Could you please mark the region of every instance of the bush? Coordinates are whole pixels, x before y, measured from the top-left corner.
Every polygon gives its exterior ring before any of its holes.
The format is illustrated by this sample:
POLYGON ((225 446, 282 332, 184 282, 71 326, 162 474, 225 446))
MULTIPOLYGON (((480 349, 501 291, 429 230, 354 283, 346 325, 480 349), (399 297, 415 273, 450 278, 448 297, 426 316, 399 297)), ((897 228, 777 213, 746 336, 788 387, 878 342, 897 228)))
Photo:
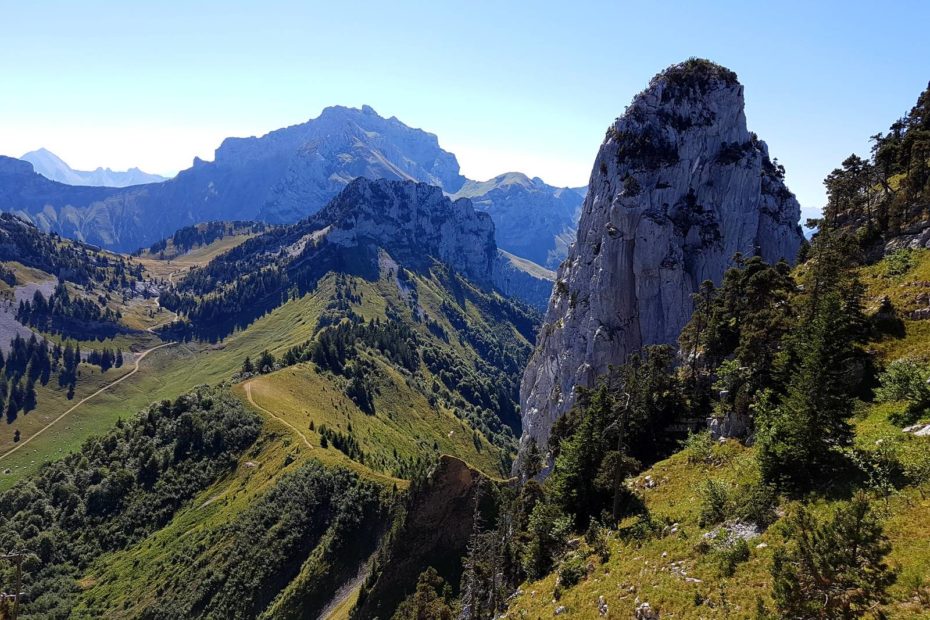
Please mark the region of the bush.
POLYGON ((876 397, 881 402, 903 401, 907 403, 907 409, 904 415, 897 421, 903 423, 910 423, 930 413, 930 367, 924 366, 911 359, 902 358, 892 362, 884 372, 879 376, 880 386, 876 391, 876 397))
POLYGON ((758 481, 739 487, 734 495, 734 512, 737 519, 744 522, 750 522, 764 528, 774 522, 776 518, 775 508, 777 504, 778 496, 774 486, 758 481))
POLYGON ((731 544, 724 545, 720 546, 715 550, 713 555, 718 567, 721 576, 726 577, 732 577, 735 573, 736 567, 742 563, 748 561, 750 555, 750 551, 747 541, 739 537, 731 544))
POLYGON ((702 489, 701 494, 701 512, 699 522, 700 527, 705 527, 723 522, 727 518, 727 514, 730 502, 728 489, 725 483, 714 480, 708 480, 702 489))
POLYGON ((554 559, 561 554, 571 528, 571 519, 562 514, 558 507, 546 501, 540 501, 535 505, 530 516, 527 529, 529 540, 523 549, 522 564, 525 572, 530 579, 538 579, 545 575, 551 570, 554 559))
POLYGON ((741 522, 752 523, 764 529, 775 520, 775 508, 777 504, 777 493, 774 486, 759 481, 755 481, 732 488, 722 481, 708 480, 702 490, 701 509, 699 525, 705 527, 717 524, 729 519, 734 519, 741 522))
POLYGON ((784 545, 775 550, 771 571, 773 582, 773 597, 781 617, 846 619, 859 618, 887 599, 886 590, 896 580, 896 573, 886 565, 884 559, 891 549, 880 524, 873 514, 866 496, 860 493, 852 501, 841 504, 829 520, 819 520, 803 506, 786 520, 783 531, 784 545))
POLYGON ((908 248, 902 248, 886 256, 883 261, 885 268, 885 275, 889 277, 894 277, 904 275, 916 265, 915 251, 908 248))
POLYGON ((585 558, 583 554, 577 552, 572 554, 562 562, 558 572, 558 585, 564 588, 570 588, 579 583, 587 574, 585 558))
POLYGON ((913 449, 902 451, 900 463, 903 476, 906 482, 917 487, 922 497, 926 498, 926 490, 929 483, 930 485, 930 446, 927 445, 928 442, 916 437, 914 443, 918 444, 913 449))
POLYGON ((594 553, 598 555, 602 563, 606 562, 610 559, 609 539, 611 531, 596 520, 592 520, 585 535, 585 540, 591 547, 594 553))
POLYGON ((714 458, 713 451, 714 443, 709 430, 697 433, 689 433, 688 437, 683 441, 682 446, 687 453, 688 464, 709 464, 713 462, 714 458))

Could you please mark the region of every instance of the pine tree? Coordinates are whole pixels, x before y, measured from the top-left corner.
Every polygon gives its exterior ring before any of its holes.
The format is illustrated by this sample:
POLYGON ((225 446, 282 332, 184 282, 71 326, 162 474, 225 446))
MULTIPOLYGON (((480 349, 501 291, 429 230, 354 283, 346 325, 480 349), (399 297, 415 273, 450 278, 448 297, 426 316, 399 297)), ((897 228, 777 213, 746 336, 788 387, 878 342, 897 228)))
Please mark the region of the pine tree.
POLYGON ((896 573, 885 564, 884 559, 891 549, 880 524, 871 511, 867 497, 860 493, 851 501, 841 505, 829 521, 819 522, 807 508, 802 506, 785 522, 785 545, 775 551, 771 570, 773 581, 773 597, 783 618, 818 618, 844 620, 861 617, 877 604, 886 601, 886 589, 895 581, 896 573))
POLYGON ((801 301, 801 325, 795 329, 790 340, 789 361, 784 369, 786 392, 780 403, 760 405, 757 411, 758 458, 764 480, 785 489, 804 489, 813 485, 815 472, 820 477, 835 464, 839 448, 847 446, 853 438, 848 419, 852 412, 857 360, 857 344, 865 334, 861 305, 862 289, 851 270, 849 255, 845 252, 844 240, 826 234, 815 241, 815 254, 806 285, 809 291, 801 301))

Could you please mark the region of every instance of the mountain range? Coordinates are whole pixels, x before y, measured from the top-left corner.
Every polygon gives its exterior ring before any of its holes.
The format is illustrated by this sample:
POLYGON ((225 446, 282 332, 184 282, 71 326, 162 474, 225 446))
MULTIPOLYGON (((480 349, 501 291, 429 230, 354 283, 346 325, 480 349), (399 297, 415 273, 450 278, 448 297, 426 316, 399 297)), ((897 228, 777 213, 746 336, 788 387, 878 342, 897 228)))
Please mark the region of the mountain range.
POLYGON ((191 618, 381 620, 540 618, 918 618, 930 612, 930 499, 930 88, 888 134, 877 134, 870 158, 849 157, 825 180, 829 201, 815 236, 803 239, 799 206, 768 146, 746 123, 743 87, 733 70, 693 57, 659 72, 606 130, 585 189, 556 188, 514 171, 483 182, 467 180, 436 137, 365 109, 327 108, 317 119, 255 138, 225 140, 215 156, 168 181, 126 188, 73 186, 47 179, 25 161, 0 158, 0 205, 18 212, 0 214, 0 339, 11 340, 0 359, 0 546, 11 552, 0 564, 0 585, 18 583, 16 601, 0 596, 0 618, 191 618), (212 218, 123 256, 46 231, 64 231, 121 247, 183 222, 212 218))
POLYGON ((5 170, 0 209, 20 213, 43 229, 120 252, 145 247, 184 226, 213 220, 256 220, 272 223, 293 223, 318 211, 354 178, 361 177, 427 182, 456 197, 469 197, 492 216, 501 231, 499 247, 518 256, 553 267, 562 259, 582 197, 576 191, 549 186, 541 181, 510 173, 480 184, 462 177, 455 155, 442 149, 435 135, 407 126, 396 118, 382 118, 369 105, 358 109, 337 106, 324 109, 317 118, 258 137, 225 139, 219 147, 212 162, 195 159, 193 166, 167 181, 117 189, 101 188, 90 191, 53 180, 34 179, 34 171, 46 170, 45 165, 29 168, 0 157, 0 164, 5 170))
POLYGON ((33 165, 35 171, 48 179, 75 186, 92 186, 121 187, 166 181, 168 177, 144 172, 135 166, 125 171, 115 171, 109 168, 98 167, 92 171, 84 171, 72 169, 66 162, 46 148, 41 148, 22 155, 20 159, 27 161, 33 165))

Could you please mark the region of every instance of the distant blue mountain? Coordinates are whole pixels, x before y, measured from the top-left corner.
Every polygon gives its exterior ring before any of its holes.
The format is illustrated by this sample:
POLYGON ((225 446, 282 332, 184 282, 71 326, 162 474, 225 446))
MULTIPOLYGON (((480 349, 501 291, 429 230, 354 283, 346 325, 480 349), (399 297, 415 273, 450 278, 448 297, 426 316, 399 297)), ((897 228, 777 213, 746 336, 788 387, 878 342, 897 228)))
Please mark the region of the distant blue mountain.
POLYGON ((515 172, 484 182, 471 182, 461 175, 456 157, 440 147, 436 135, 410 127, 395 118, 382 118, 368 105, 359 109, 337 106, 324 109, 317 118, 258 137, 225 139, 216 151, 212 162, 195 159, 192 167, 163 182, 129 186, 121 189, 77 187, 49 180, 53 176, 73 180, 48 170, 57 158, 46 151, 29 154, 36 164, 0 157, 0 196, 0 209, 26 216, 42 229, 122 252, 144 247, 187 225, 214 220, 258 220, 273 223, 291 223, 316 213, 356 177, 424 182, 440 187, 448 195, 473 197, 477 208, 488 212, 500 230, 499 247, 517 256, 554 266, 564 257, 568 239, 572 239, 581 197, 575 190, 552 187, 515 172), (35 173, 40 172, 47 170, 49 179, 35 173))
POLYGON ((121 187, 166 181, 168 177, 147 173, 135 167, 125 171, 115 171, 109 168, 99 167, 92 171, 82 171, 73 169, 58 156, 43 147, 25 154, 19 158, 32 164, 36 172, 51 180, 75 186, 92 186, 121 187))

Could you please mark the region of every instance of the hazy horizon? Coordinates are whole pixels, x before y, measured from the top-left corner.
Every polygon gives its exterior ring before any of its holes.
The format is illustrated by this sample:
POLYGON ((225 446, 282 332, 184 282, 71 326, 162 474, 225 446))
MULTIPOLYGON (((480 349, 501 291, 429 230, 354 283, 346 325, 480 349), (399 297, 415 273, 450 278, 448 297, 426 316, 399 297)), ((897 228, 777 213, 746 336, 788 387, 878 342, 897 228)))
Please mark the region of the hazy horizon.
POLYGON ((582 2, 567 8, 557 2, 536 3, 531 9, 480 1, 464 8, 407 2, 386 7, 359 3, 352 7, 276 2, 260 7, 231 7, 221 3, 163 3, 156 12, 92 2, 81 4, 7 6, 0 30, 0 61, 7 89, 17 96, 0 98, 0 152, 15 157, 45 147, 77 170, 136 168, 169 176, 190 166, 194 157, 210 160, 224 137, 258 135, 316 117, 325 106, 371 106, 380 114, 437 135, 441 146, 457 156, 464 175, 481 181, 514 170, 559 186, 586 186, 593 159, 607 126, 660 69, 692 56, 707 57, 736 71, 745 87, 748 123, 787 169, 787 180, 809 217, 824 203, 822 179, 851 152, 868 153, 868 139, 907 111, 927 84, 928 51, 917 32, 930 16, 930 5, 901 3, 893 26, 874 22, 871 4, 785 2, 780 10, 724 1, 711 7, 582 2), (58 12, 56 20, 46 20, 49 9, 58 12))

